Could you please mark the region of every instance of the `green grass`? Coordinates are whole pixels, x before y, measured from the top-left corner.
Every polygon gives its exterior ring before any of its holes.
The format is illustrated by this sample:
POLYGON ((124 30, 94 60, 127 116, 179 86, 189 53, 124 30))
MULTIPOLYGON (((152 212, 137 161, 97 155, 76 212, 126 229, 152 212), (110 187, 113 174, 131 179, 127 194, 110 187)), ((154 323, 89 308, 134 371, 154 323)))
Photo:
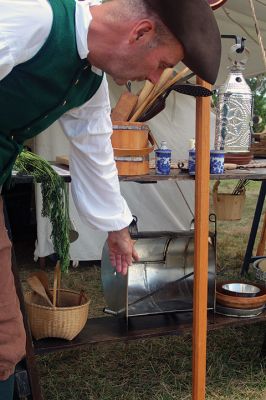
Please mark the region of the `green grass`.
MULTIPOLYGON (((228 278, 239 277, 239 273, 241 269, 248 241, 253 217, 260 187, 260 182, 250 181, 246 189, 246 198, 242 218, 237 221, 217 221, 217 249, 218 257, 217 261, 218 265, 218 271, 221 275, 228 274, 228 278)), ((231 193, 236 184, 234 181, 221 181, 219 188, 219 193, 231 193)), ((261 219, 254 247, 254 252, 256 252, 257 247, 263 222, 263 217, 261 219)), ((212 198, 211 200, 211 211, 213 211, 212 198)), ((253 278, 252 272, 252 268, 250 268, 251 278, 253 278)))
MULTIPOLYGON (((72 399, 109 400, 113 399, 142 400, 191 399, 192 374, 191 370, 192 354, 192 343, 190 335, 183 337, 166 337, 154 339, 140 340, 135 342, 96 346, 88 346, 86 350, 72 351, 39 358, 43 389, 47 400, 62 399, 72 399)), ((230 400, 243 399, 247 400, 262 399, 266 391, 265 363, 258 357, 264 332, 263 326, 255 325, 251 327, 238 329, 228 328, 215 333, 211 332, 208 337, 207 382, 207 400, 219 399, 230 400)))
MULTIPOLYGON (((190 334, 180 337, 174 336, 110 344, 90 345, 78 350, 52 354, 38 357, 38 365, 41 376, 41 384, 45 400, 186 400, 191 399, 192 385, 192 339, 190 334)), ((266 400, 266 361, 260 358, 259 355, 265 332, 265 324, 255 324, 239 328, 228 328, 208 333, 207 358, 207 375, 206 400, 266 400)), ((252 181, 248 186, 243 218, 239 221, 217 221, 217 237, 218 259, 217 280, 239 277, 244 256, 260 184, 252 181)), ((77 269, 71 269, 69 274, 63 277, 62 286, 78 289, 84 288, 92 299, 90 317, 103 316, 102 310, 105 304, 101 286, 99 265, 83 264, 77 269)), ((26 289, 26 275, 39 267, 28 260, 24 252, 19 261, 23 284, 26 289)), ((231 191, 234 185, 232 181, 221 182, 219 191, 231 191)), ((48 265, 48 272, 52 275, 52 265, 48 265)), ((252 280, 254 277, 251 270, 248 278, 252 280)), ((213 223, 209 226, 213 230, 213 223)))

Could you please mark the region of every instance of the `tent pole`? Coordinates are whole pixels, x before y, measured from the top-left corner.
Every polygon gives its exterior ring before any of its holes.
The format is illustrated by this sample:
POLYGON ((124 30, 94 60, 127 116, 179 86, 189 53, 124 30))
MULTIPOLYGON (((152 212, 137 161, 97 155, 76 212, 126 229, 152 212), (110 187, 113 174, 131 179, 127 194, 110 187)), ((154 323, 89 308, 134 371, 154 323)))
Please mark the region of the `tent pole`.
MULTIPOLYGON (((195 188, 195 241, 194 264, 194 282, 193 305, 193 353, 192 376, 192 400, 204 400, 206 387, 206 356, 207 334, 207 307, 208 285, 208 244, 209 222, 209 183, 210 161, 210 107, 211 101, 209 97, 199 97, 196 101, 196 165, 195 188)), ((210 89, 210 85, 198 78, 197 77, 197 83, 210 89)))

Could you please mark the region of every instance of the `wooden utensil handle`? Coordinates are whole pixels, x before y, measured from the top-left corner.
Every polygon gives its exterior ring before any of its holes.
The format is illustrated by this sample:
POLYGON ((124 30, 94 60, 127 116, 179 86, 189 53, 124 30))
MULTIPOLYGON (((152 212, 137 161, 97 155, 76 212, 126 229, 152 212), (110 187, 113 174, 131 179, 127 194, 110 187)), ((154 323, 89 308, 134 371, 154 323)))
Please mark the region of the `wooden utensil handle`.
POLYGON ((59 303, 58 300, 61 282, 61 271, 60 262, 58 261, 55 268, 54 273, 53 291, 53 306, 56 307, 57 307, 59 303))
POLYGON ((129 121, 134 122, 138 121, 139 117, 145 112, 164 91, 175 83, 179 80, 183 78, 189 70, 187 67, 186 67, 175 75, 175 77, 171 79, 172 80, 166 82, 162 88, 156 92, 155 91, 155 87, 146 99, 136 111, 129 121))

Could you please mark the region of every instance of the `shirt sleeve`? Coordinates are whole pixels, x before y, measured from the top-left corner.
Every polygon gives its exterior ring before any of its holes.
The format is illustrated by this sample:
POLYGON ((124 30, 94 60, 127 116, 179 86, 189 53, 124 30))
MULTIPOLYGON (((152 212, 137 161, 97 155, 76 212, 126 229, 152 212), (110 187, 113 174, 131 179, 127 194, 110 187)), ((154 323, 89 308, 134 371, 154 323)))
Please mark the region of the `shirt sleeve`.
POLYGON ((114 231, 122 229, 130 224, 132 220, 132 215, 125 200, 120 193, 120 186, 111 143, 112 125, 110 117, 110 106, 107 81, 105 76, 103 81, 95 95, 86 103, 80 107, 70 110, 61 117, 59 121, 64 131, 70 142, 70 171, 72 180, 71 187, 74 201, 80 216, 90 227, 104 231, 114 231))
POLYGON ((51 7, 48 2, 40 0, 39 1, 33 0, 0 0, 0 80, 7 76, 15 66, 28 60, 34 56, 43 45, 50 32, 52 21, 52 12, 51 7))

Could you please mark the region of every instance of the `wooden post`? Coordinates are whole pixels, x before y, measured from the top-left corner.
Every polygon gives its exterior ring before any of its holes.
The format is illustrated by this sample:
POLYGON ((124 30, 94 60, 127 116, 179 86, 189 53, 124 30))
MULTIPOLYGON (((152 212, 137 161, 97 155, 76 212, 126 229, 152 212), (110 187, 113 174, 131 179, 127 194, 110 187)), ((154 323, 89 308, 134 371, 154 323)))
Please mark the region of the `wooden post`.
POLYGON ((262 256, 264 255, 266 240, 266 213, 265 211, 264 216, 263 227, 262 227, 260 240, 257 249, 256 256, 262 256))
MULTIPOLYGON (((210 105, 211 101, 209 97, 205 97, 196 99, 196 165, 195 188, 195 241, 194 264, 194 283, 193 306, 193 346, 192 385, 192 400, 205 400, 206 372, 206 356, 207 334, 207 308, 208 286, 208 244, 209 222, 209 185, 210 163, 210 105)), ((208 84, 197 77, 197 83, 210 89, 208 84)))

